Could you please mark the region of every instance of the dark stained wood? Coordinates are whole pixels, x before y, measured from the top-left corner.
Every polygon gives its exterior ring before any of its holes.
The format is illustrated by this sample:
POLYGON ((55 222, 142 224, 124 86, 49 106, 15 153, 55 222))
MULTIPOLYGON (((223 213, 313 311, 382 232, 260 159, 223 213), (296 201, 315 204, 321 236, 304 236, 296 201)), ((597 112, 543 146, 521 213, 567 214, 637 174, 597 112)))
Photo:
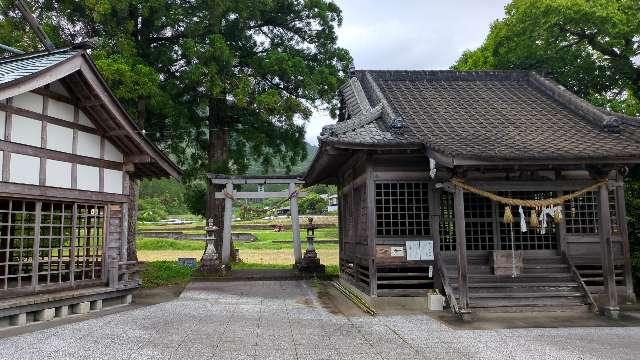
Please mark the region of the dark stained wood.
POLYGON ((616 206, 617 222, 619 225, 623 246, 624 268, 626 302, 635 303, 636 299, 633 282, 633 269, 631 261, 631 253, 629 241, 628 227, 627 226, 624 186, 622 184, 615 187, 616 196, 616 206))
POLYGON ((77 123, 65 120, 60 119, 43 114, 24 109, 18 108, 11 105, 5 104, 0 103, 0 110, 13 114, 31 118, 36 120, 45 121, 49 123, 69 128, 81 130, 81 131, 97 135, 99 135, 99 131, 94 128, 77 123))
POLYGON ((614 261, 612 247, 612 243, 609 208, 609 196, 607 184, 604 184, 599 187, 599 222, 598 224, 600 236, 603 275, 608 297, 608 307, 614 309, 618 307, 615 280, 614 261))
POLYGON ((123 195, 71 189, 66 189, 35 185, 8 183, 3 183, 0 189, 0 196, 5 197, 17 198, 32 197, 47 199, 54 199, 64 201, 88 201, 100 203, 111 202, 116 202, 121 203, 127 201, 127 197, 123 195))
POLYGON ((78 155, 61 152, 53 150, 40 148, 27 145, 0 140, 0 150, 25 155, 39 157, 43 157, 54 160, 80 164, 116 170, 123 170, 123 164, 118 162, 94 158, 78 155))
MULTIPOLYGON (((3 165, 1 179, 2 181, 7 182, 10 180, 10 168, 9 164, 10 164, 11 153, 7 151, 3 151, 3 165)), ((5 138, 0 140, 4 140, 8 141, 11 139, 12 125, 12 113, 6 113, 5 118, 5 138)), ((10 105, 12 104, 13 98, 8 98, 6 102, 10 105)))
POLYGON ((468 280, 467 267, 467 257, 465 231, 464 204, 463 190, 456 187, 454 195, 454 204, 455 224, 456 242, 458 269, 458 280, 459 302, 460 310, 465 311, 469 306, 468 280))
POLYGON ((369 275, 370 291, 371 296, 377 296, 378 289, 377 268, 376 230, 375 195, 375 185, 373 168, 369 156, 367 157, 366 178, 366 191, 367 197, 366 201, 367 207, 367 237, 369 252, 369 275))

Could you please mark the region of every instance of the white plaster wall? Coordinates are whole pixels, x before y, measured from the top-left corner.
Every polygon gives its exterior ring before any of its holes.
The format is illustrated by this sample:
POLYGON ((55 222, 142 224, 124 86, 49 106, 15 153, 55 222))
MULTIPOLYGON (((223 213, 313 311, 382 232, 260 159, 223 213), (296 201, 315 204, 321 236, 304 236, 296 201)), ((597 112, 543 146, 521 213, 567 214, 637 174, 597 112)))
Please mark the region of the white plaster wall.
POLYGON ((123 154, 112 144, 109 141, 105 141, 105 151, 104 158, 107 160, 115 161, 119 162, 123 162, 123 154))
POLYGON ((49 99, 48 109, 47 114, 50 116, 72 122, 74 121, 74 106, 69 104, 52 99, 49 99))
POLYGON ((122 171, 108 169, 104 169, 104 192, 122 194, 123 180, 123 175, 122 171))
POLYGON ((41 146, 41 137, 42 125, 41 121, 13 114, 12 118, 11 141, 18 143, 39 147, 41 146))
POLYGON ((47 126, 47 149, 55 150, 68 153, 72 153, 73 145, 73 129, 60 126, 49 123, 47 126))
POLYGON ((43 107, 43 96, 29 92, 27 92, 22 94, 18 95, 13 98, 13 106, 24 109, 39 113, 42 113, 43 107))
MULTIPOLYGON (((2 173, 3 167, 3 153, 4 152, 0 151, 0 174, 2 173)), ((0 181, 2 180, 0 177, 0 181)))
POLYGON ((81 190, 99 191, 99 168, 95 167, 77 164, 77 188, 81 190))
POLYGON ((28 156, 14 153, 15 154, 11 154, 10 169, 10 181, 16 183, 20 183, 38 185, 39 183, 39 179, 40 159, 37 157, 28 156))
POLYGON ((79 123, 82 125, 89 126, 87 127, 95 128, 95 127, 91 121, 87 116, 81 109, 79 112, 79 123))
POLYGON ((100 158, 100 137, 96 135, 80 131, 78 133, 78 144, 77 151, 79 155, 87 156, 89 157, 100 158))
POLYGON ((2 111, 0 111, 0 140, 4 140, 5 134, 5 127, 6 117, 6 113, 2 111))
POLYGON ((57 161, 49 159, 46 162, 46 186, 58 187, 65 188, 71 188, 71 172, 72 164, 67 162, 57 161))

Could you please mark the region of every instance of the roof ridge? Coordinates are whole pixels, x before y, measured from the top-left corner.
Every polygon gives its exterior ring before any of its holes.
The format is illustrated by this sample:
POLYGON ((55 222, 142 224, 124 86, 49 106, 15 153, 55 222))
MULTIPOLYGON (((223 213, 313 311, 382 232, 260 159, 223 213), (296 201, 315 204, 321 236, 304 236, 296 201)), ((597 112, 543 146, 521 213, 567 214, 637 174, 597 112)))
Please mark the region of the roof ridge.
POLYGON ((0 58, 0 64, 6 64, 11 62, 40 57, 45 57, 45 56, 57 54, 67 52, 78 51, 82 51, 73 47, 66 47, 64 48, 58 49, 51 51, 42 50, 42 51, 26 53, 8 57, 0 58))
POLYGON ((357 70, 356 72, 373 75, 378 79, 382 81, 431 81, 442 80, 475 81, 511 81, 526 80, 530 72, 523 70, 485 70, 469 71, 447 70, 357 70))
POLYGON ((572 111, 593 124, 600 127, 604 131, 617 133, 621 131, 620 126, 622 122, 621 118, 616 113, 605 112, 600 108, 594 105, 574 94, 563 86, 551 79, 540 75, 532 71, 529 76, 530 83, 536 88, 568 108, 572 111))

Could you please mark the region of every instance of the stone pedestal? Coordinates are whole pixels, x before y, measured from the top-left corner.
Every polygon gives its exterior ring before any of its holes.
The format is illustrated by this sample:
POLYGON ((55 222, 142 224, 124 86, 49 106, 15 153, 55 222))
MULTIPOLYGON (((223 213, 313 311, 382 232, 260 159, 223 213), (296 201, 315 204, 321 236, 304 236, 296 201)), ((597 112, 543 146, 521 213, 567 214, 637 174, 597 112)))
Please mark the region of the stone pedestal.
POLYGON ((325 273, 325 266, 321 264, 316 252, 315 249, 307 249, 301 261, 297 265, 298 271, 306 273, 325 273))
POLYGON ((205 239, 206 243, 205 250, 201 259, 201 263, 198 271, 202 273, 213 274, 224 274, 228 267, 223 264, 216 239, 214 233, 218 228, 213 225, 213 220, 209 218, 208 224, 205 228, 207 235, 205 239))

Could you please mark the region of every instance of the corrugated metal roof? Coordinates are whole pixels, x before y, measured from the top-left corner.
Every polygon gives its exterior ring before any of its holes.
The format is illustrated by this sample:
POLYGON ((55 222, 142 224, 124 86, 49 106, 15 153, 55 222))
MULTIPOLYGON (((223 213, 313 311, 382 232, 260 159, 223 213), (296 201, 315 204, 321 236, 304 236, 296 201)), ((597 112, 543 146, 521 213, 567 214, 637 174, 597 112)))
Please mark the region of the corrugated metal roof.
POLYGON ((66 48, 52 52, 44 52, 13 57, 0 60, 0 85, 7 83, 32 75, 48 68, 68 59, 78 53, 78 50, 66 48))

